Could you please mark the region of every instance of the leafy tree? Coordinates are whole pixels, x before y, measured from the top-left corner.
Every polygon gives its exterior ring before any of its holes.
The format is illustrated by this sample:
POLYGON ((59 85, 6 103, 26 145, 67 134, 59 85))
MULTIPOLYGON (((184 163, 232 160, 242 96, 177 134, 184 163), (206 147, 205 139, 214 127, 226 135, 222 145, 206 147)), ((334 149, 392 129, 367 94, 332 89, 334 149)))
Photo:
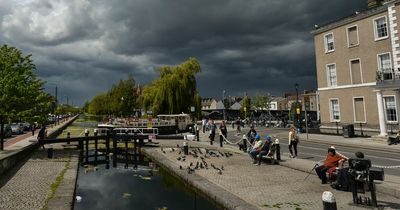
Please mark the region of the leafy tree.
POLYGON ((134 80, 132 75, 129 75, 128 79, 126 80, 120 80, 119 84, 118 85, 114 85, 109 93, 110 98, 110 104, 112 112, 112 113, 116 114, 120 114, 124 116, 127 116, 132 114, 134 110, 137 106, 137 98, 138 98, 136 89, 135 80, 134 80))
MULTIPOLYGON (((46 117, 51 104, 53 102, 53 98, 43 91, 43 86, 44 82, 37 78, 34 72, 36 69, 31 57, 31 55, 23 55, 21 51, 14 47, 10 47, 6 45, 0 46, 0 116, 1 130, 3 131, 4 127, 4 123, 6 123, 17 120, 25 120, 30 121, 37 120, 42 121, 46 117)), ((3 145, 3 138, 1 134, 1 150, 3 145)))
POLYGON ((270 107, 271 99, 270 97, 265 95, 258 94, 252 97, 251 96, 251 100, 252 104, 251 105, 253 109, 260 109, 269 111, 270 107))
POLYGON ((241 102, 241 107, 240 111, 244 116, 246 119, 249 114, 251 110, 251 103, 252 103, 250 98, 246 96, 241 102))
POLYGON ((195 75, 201 71, 201 67, 198 61, 194 58, 191 58, 186 61, 176 66, 166 66, 159 68, 160 77, 152 82, 152 84, 145 86, 142 94, 140 98, 142 106, 147 110, 151 110, 155 114, 163 113, 166 114, 175 114, 183 112, 188 113, 191 106, 196 106, 196 110, 200 112, 199 97, 196 88, 196 80, 195 75))

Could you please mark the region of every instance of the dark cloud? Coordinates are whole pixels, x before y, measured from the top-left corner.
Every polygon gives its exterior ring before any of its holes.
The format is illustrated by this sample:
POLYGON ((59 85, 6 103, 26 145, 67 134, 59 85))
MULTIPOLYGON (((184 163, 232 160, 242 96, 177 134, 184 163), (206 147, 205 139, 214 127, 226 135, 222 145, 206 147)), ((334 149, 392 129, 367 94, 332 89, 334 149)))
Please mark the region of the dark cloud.
POLYGON ((220 97, 223 89, 230 95, 242 95, 245 93, 270 93, 278 96, 285 92, 294 92, 294 83, 300 83, 300 89, 316 89, 315 60, 313 38, 310 32, 315 24, 322 24, 366 8, 367 0, 337 0, 333 1, 317 0, 253 0, 249 1, 235 0, 174 0, 170 1, 158 0, 117 0, 113 1, 103 0, 0 0, 0 42, 16 46, 25 52, 33 54, 39 75, 49 83, 58 84, 61 92, 79 104, 110 88, 112 84, 132 74, 139 84, 149 83, 156 75, 155 69, 163 65, 175 65, 191 57, 195 57, 201 62, 202 71, 198 76, 198 89, 203 97, 220 97))

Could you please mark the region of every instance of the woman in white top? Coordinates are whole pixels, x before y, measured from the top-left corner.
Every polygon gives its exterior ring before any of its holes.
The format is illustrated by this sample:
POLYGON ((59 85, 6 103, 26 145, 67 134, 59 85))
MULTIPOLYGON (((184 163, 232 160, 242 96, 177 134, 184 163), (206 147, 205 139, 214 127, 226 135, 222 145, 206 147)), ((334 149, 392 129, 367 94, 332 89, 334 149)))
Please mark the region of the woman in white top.
POLYGON ((289 146, 290 156, 288 157, 292 158, 295 158, 297 155, 297 148, 298 140, 296 130, 294 127, 291 127, 289 133, 289 146), (293 156, 292 145, 294 149, 294 154, 293 156))

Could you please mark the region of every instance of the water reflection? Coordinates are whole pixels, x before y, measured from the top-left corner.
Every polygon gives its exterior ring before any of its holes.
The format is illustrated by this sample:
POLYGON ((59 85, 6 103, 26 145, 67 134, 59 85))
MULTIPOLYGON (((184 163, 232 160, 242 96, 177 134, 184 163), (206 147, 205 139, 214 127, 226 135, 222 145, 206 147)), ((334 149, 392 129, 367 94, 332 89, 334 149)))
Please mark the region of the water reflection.
POLYGON ((217 210, 218 208, 200 196, 196 195, 194 191, 179 180, 168 174, 165 170, 145 161, 142 165, 137 165, 136 168, 131 164, 125 169, 124 164, 120 164, 115 168, 105 169, 105 165, 91 166, 83 166, 80 168, 77 188, 77 195, 82 197, 81 202, 75 202, 75 209, 121 209, 119 210, 129 209, 158 210, 156 209, 183 210, 188 210, 192 209, 199 210, 217 210))

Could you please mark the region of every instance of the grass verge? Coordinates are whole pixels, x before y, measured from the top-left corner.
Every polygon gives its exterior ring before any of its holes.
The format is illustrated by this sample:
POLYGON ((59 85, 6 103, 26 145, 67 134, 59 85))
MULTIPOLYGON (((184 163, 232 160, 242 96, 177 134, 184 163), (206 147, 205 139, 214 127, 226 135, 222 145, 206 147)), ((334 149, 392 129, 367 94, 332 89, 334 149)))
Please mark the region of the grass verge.
POLYGON ((65 164, 64 168, 53 183, 51 185, 51 189, 49 194, 46 200, 45 201, 45 205, 40 209, 43 210, 47 210, 48 208, 48 204, 51 199, 53 199, 58 188, 62 182, 64 178, 65 172, 66 174, 67 169, 69 169, 70 161, 71 163, 71 158, 68 158, 66 165, 65 164))

